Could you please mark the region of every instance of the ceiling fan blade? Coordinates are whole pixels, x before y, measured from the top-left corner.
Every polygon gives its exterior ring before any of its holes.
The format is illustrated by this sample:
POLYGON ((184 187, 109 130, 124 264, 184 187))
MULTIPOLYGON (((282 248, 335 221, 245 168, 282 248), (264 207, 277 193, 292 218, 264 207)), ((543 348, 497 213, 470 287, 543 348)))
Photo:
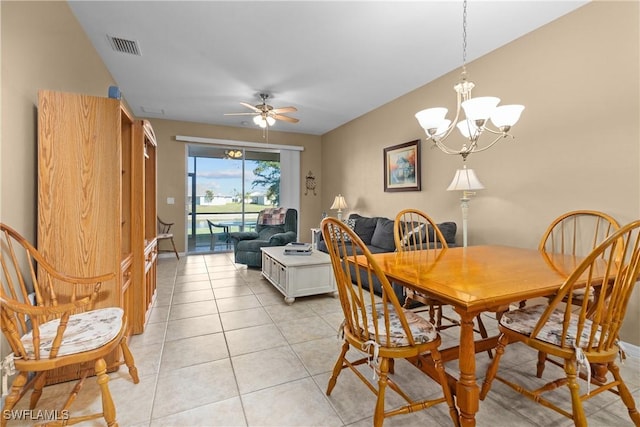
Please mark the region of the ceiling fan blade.
POLYGON ((291 112, 296 112, 297 110, 298 109, 292 106, 288 106, 290 107, 284 107, 272 109, 271 111, 276 114, 291 112))
POLYGON ((225 116, 244 115, 256 115, 261 113, 259 112, 246 112, 244 113, 224 113, 225 116))
POLYGON ((255 106, 244 102, 240 102, 240 104, 256 112, 261 112, 261 110, 255 106))
POLYGON ((277 120, 279 120, 286 121, 292 123, 296 123, 300 121, 298 119, 282 115, 276 114, 275 115, 271 116, 277 120))

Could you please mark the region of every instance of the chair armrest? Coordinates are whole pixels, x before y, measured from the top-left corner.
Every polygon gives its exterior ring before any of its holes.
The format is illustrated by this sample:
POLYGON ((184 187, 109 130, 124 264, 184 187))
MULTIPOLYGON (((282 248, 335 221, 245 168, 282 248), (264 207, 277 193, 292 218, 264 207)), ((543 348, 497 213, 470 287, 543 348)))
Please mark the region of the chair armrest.
POLYGON ((281 233, 277 233, 271 236, 269 242, 269 246, 283 246, 288 243, 295 242, 297 238, 297 234, 292 231, 281 233))
POLYGON ((253 240, 258 238, 259 236, 257 232, 231 232, 233 233, 229 233, 230 240, 231 239, 232 239, 236 241, 249 240, 253 240))

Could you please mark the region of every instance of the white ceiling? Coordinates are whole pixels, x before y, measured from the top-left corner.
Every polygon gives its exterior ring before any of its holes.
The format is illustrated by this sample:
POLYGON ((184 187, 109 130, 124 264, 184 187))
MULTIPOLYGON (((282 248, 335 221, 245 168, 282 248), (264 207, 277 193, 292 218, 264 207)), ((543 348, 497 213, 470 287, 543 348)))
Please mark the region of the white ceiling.
MULTIPOLYGON (((295 106, 299 111, 287 114, 300 120, 296 125, 278 121, 273 130, 321 135, 427 83, 462 65, 462 1, 263 1, 70 1, 69 5, 109 70, 136 116, 143 118, 159 118, 240 127, 255 127, 247 116, 224 116, 229 112, 248 112, 239 102, 259 103, 258 93, 270 93, 273 107, 295 106), (137 42, 141 56, 113 51, 107 35, 137 42)), ((489 1, 470 0, 467 13, 467 63, 583 5, 588 1, 532 0, 489 1)))

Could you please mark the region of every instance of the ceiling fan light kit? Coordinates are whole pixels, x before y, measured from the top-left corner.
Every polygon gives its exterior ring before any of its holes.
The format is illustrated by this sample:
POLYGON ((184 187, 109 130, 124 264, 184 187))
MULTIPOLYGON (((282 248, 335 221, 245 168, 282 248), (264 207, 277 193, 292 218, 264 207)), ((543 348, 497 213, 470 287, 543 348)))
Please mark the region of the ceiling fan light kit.
POLYGON ((300 122, 298 119, 284 115, 283 113, 297 112, 297 108, 292 106, 277 108, 267 104, 267 100, 270 96, 264 92, 259 94, 262 103, 255 106, 244 102, 239 103, 253 111, 249 112, 237 113, 225 113, 225 115, 233 116, 234 115, 253 115, 253 123, 263 129, 273 126, 276 122, 278 120, 294 123, 300 122))

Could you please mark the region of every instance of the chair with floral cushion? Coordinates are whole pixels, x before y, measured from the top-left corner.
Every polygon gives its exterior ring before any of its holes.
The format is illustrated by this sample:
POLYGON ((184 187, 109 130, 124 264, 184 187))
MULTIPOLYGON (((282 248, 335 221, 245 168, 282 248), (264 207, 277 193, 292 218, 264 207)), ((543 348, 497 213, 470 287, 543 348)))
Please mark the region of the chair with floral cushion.
POLYGON ((41 408, 49 413, 62 414, 62 419, 46 425, 69 425, 88 420, 103 418, 109 426, 117 426, 115 406, 108 386, 109 377, 106 373, 105 356, 120 349, 134 383, 140 382, 133 357, 126 343, 127 321, 121 308, 113 307, 94 309, 94 303, 98 300, 101 284, 114 278, 115 274, 111 273, 93 277, 72 277, 56 271, 28 241, 14 230, 4 224, 0 224, 0 263, 2 267, 2 279, 0 291, 1 329, 10 347, 16 374, 6 399, 0 424, 5 427, 12 409, 29 389, 33 387, 28 408, 34 410, 47 380, 48 373, 60 368, 72 365, 82 374, 78 384, 73 388, 63 407, 57 412, 52 408, 41 408), (94 372, 97 376, 102 402, 102 412, 94 414, 85 414, 72 417, 69 410, 82 386, 86 376, 94 372))
MULTIPOLYGON (((612 234, 620 228, 619 223, 611 216, 603 212, 592 210, 575 210, 564 213, 553 220, 545 231, 538 246, 538 250, 546 254, 560 253, 575 256, 585 256, 612 234)), ((543 372, 545 360, 557 364, 553 359, 549 359, 543 354, 539 354, 537 369, 540 376, 543 372)), ((577 305, 582 304, 583 290, 574 290, 572 304, 577 305)), ((602 367, 594 364, 593 369, 594 379, 601 379, 606 373, 602 367)), ((526 301, 520 301, 520 309, 526 305, 526 301)), ((563 272, 567 276, 571 272, 563 272)))
MULTIPOLYGON (((622 378, 616 362, 621 352, 618 339, 619 330, 624 320, 628 303, 640 273, 640 219, 619 229, 587 255, 569 275, 552 300, 545 304, 528 306, 504 313, 499 322, 500 335, 495 357, 488 369, 480 396, 483 400, 489 391, 493 380, 497 379, 530 399, 571 419, 576 426, 586 426, 587 422, 582 402, 605 391, 618 395, 627 408, 630 418, 636 426, 640 426, 640 415, 636 408, 634 399, 622 378), (565 374, 562 378, 547 382, 534 390, 525 389, 522 385, 497 375, 499 363, 507 347, 511 342, 521 342, 542 354, 560 358, 565 374), (566 384, 570 392, 572 411, 568 412, 560 406, 560 402, 545 398, 543 394, 566 384), (605 364, 612 377, 603 383, 592 381, 590 363, 605 364), (578 377, 586 380, 586 393, 582 393, 578 377), (580 301, 580 306, 574 305, 574 301, 580 301), (580 290, 576 300, 573 296, 580 290)), ((551 265, 576 258, 572 255, 544 253, 551 265)), ((542 377, 540 370, 537 376, 542 377)))
POLYGON ((339 374, 346 368, 351 369, 377 397, 373 418, 373 426, 381 426, 385 418, 428 408, 440 403, 447 403, 454 425, 459 425, 458 415, 438 348, 441 340, 434 325, 417 314, 402 308, 388 280, 361 239, 344 223, 334 218, 325 218, 320 225, 329 252, 345 319, 341 327, 344 343, 328 384, 326 394, 330 395, 336 385, 339 374), (426 399, 415 400, 408 396, 390 376, 394 371, 394 359, 411 359, 414 363, 433 366, 432 373, 442 386, 442 395, 426 399), (385 393, 388 386, 407 402, 399 407, 385 410, 385 393), (377 387, 356 367, 366 363, 371 366, 377 379, 377 387), (357 360, 349 360, 346 355, 351 346, 367 355, 357 360), (372 284, 372 277, 377 277, 381 284, 381 297, 376 296, 368 284, 372 284), (366 267, 352 268, 354 257, 358 254, 366 260, 366 267), (364 277, 368 278, 365 285, 364 277))
MULTIPOLYGON (((436 252, 449 248, 447 242, 434 220, 425 213, 416 209, 404 209, 396 215, 394 223, 394 238, 397 252, 413 250, 428 250, 436 252)), ((442 302, 424 293, 413 290, 409 288, 405 288, 406 297, 404 307, 411 307, 414 300, 428 307, 431 322, 435 324, 439 331, 450 327, 461 326, 458 319, 448 317, 443 314, 442 302), (442 325, 442 319, 448 320, 448 324, 442 325)), ((478 331, 482 338, 487 338, 488 334, 479 314, 477 318, 478 331)))

